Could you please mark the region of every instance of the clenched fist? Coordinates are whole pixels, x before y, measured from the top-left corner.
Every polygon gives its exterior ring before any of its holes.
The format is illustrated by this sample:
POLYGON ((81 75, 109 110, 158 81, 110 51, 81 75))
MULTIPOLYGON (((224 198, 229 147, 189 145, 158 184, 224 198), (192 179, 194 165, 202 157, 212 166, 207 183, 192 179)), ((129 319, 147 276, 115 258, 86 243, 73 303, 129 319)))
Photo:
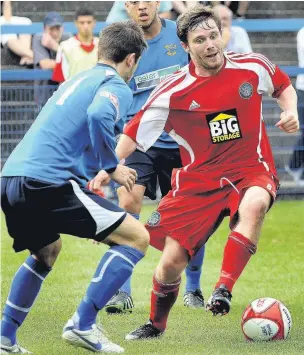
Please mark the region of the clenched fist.
POLYGON ((299 130, 299 123, 298 116, 297 112, 285 111, 283 111, 280 116, 280 121, 274 125, 287 133, 293 133, 299 130))

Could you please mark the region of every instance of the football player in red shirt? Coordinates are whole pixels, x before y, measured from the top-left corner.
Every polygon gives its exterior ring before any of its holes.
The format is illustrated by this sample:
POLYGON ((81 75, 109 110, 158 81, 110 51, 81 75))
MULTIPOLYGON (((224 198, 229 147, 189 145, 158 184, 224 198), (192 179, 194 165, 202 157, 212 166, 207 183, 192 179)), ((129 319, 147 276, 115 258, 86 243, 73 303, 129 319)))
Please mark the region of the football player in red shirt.
MULTIPOLYGON (((181 274, 191 258, 215 231, 225 216, 230 216, 231 232, 225 247, 220 277, 207 304, 207 309, 213 313, 223 315, 229 313, 232 288, 244 269, 251 256, 255 253, 264 217, 274 201, 279 184, 271 150, 262 116, 262 94, 268 94, 276 98, 282 112, 276 126, 287 133, 295 133, 299 128, 296 94, 287 75, 261 54, 252 53, 246 54, 224 53, 220 21, 209 8, 198 5, 180 16, 177 22, 177 33, 185 49, 191 56, 191 63, 165 80, 153 91, 144 107, 128 124, 115 150, 121 159, 126 157, 137 148, 147 151, 164 129, 179 143, 183 167, 175 170, 172 176, 172 190, 162 199, 156 212, 152 214, 147 225, 151 239, 150 244, 163 251, 154 275, 150 318, 149 322, 126 336, 127 340, 156 337, 165 331, 169 312, 177 298, 181 274)), ((106 174, 100 173, 93 182, 96 189, 100 186, 106 174)))

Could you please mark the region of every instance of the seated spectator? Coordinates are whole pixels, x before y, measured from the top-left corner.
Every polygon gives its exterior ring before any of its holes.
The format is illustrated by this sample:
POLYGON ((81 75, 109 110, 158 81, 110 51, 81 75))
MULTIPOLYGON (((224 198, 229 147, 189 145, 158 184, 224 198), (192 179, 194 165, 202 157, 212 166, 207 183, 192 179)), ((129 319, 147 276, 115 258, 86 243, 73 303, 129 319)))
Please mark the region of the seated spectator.
MULTIPOLYGON (((63 34, 63 24, 64 20, 60 14, 56 12, 49 12, 45 17, 43 22, 44 24, 44 32, 41 34, 34 35, 32 45, 34 56, 34 68, 43 69, 54 69, 56 64, 56 57, 60 42, 69 38, 70 34, 63 34)), ((35 96, 39 109, 43 106, 51 95, 54 89, 46 86, 58 86, 58 83, 51 80, 40 80, 35 82, 35 96)))
MULTIPOLYGON (((12 34, 2 34, 1 37, 1 43, 2 47, 6 47, 14 53, 20 57, 20 65, 29 65, 33 64, 33 52, 31 48, 31 34, 18 34, 20 35, 12 34)), ((8 24, 13 25, 29 25, 33 22, 29 18, 23 17, 13 16, 12 11, 11 1, 3 1, 1 9, 0 25, 8 24)))
MULTIPOLYGON (((109 23, 117 22, 119 21, 128 20, 129 18, 125 8, 125 2, 123 1, 115 1, 107 17, 106 22, 109 23)), ((171 11, 172 9, 172 5, 171 1, 159 1, 159 9, 158 14, 161 18, 170 19, 171 19, 172 16, 171 11)), ((131 3, 137 3, 137 1, 133 2, 131 3)))
POLYGON ((251 46, 249 37, 245 29, 241 27, 237 26, 232 26, 232 22, 233 14, 231 10, 227 6, 219 4, 213 7, 215 12, 221 20, 222 30, 222 34, 225 45, 225 50, 234 52, 239 53, 245 53, 252 52, 252 48, 251 46))
MULTIPOLYGON (((296 86, 298 97, 298 110, 300 126, 300 135, 297 141, 296 146, 290 159, 289 164, 285 169, 293 178, 297 185, 304 187, 304 74, 298 74, 296 82, 296 86)), ((297 35, 297 47, 298 55, 299 67, 304 68, 304 27, 302 27, 297 35)))
POLYGON ((86 9, 79 9, 75 15, 75 24, 78 31, 77 35, 61 43, 58 50, 56 60, 56 65, 54 70, 52 79, 57 82, 62 82, 71 77, 85 70, 90 69, 97 64, 98 50, 98 38, 94 36, 93 30, 96 24, 96 20, 93 11, 86 9))

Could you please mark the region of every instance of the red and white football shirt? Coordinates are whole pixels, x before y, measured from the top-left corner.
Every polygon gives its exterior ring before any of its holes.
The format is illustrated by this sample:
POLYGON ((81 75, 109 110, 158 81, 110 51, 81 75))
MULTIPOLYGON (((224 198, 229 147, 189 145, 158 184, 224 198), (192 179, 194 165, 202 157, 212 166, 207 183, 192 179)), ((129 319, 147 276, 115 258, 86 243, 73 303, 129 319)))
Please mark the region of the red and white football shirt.
POLYGON ((173 195, 195 194, 219 188, 223 181, 235 182, 253 173, 266 172, 275 176, 276 172, 271 150, 262 116, 262 95, 267 94, 277 98, 291 84, 288 76, 261 54, 252 53, 246 54, 237 54, 230 52, 225 53, 225 61, 224 66, 216 75, 208 77, 201 77, 196 75, 193 63, 191 63, 166 79, 153 91, 144 107, 126 126, 124 133, 136 141, 139 149, 145 151, 152 146, 163 130, 178 142, 184 168, 174 170, 172 177, 172 185, 173 195))

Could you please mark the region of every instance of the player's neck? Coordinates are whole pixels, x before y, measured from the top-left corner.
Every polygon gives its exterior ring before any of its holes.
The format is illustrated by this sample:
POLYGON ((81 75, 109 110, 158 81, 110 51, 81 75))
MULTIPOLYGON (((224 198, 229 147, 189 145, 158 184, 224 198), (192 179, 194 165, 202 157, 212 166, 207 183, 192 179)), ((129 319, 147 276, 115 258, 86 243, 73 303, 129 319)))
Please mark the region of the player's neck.
POLYGON ((225 61, 223 59, 223 61, 219 68, 213 69, 209 69, 200 66, 195 63, 195 72, 197 76, 204 77, 208 77, 216 75, 219 71, 221 71, 224 65, 225 61))
POLYGON ((94 37, 93 34, 88 34, 90 35, 85 36, 80 33, 79 34, 78 32, 77 37, 81 43, 86 44, 91 44, 93 40, 94 37))
POLYGON ((159 16, 156 16, 150 27, 145 29, 143 28, 144 35, 146 40, 150 40, 154 38, 160 33, 162 28, 162 24, 161 20, 159 16))

